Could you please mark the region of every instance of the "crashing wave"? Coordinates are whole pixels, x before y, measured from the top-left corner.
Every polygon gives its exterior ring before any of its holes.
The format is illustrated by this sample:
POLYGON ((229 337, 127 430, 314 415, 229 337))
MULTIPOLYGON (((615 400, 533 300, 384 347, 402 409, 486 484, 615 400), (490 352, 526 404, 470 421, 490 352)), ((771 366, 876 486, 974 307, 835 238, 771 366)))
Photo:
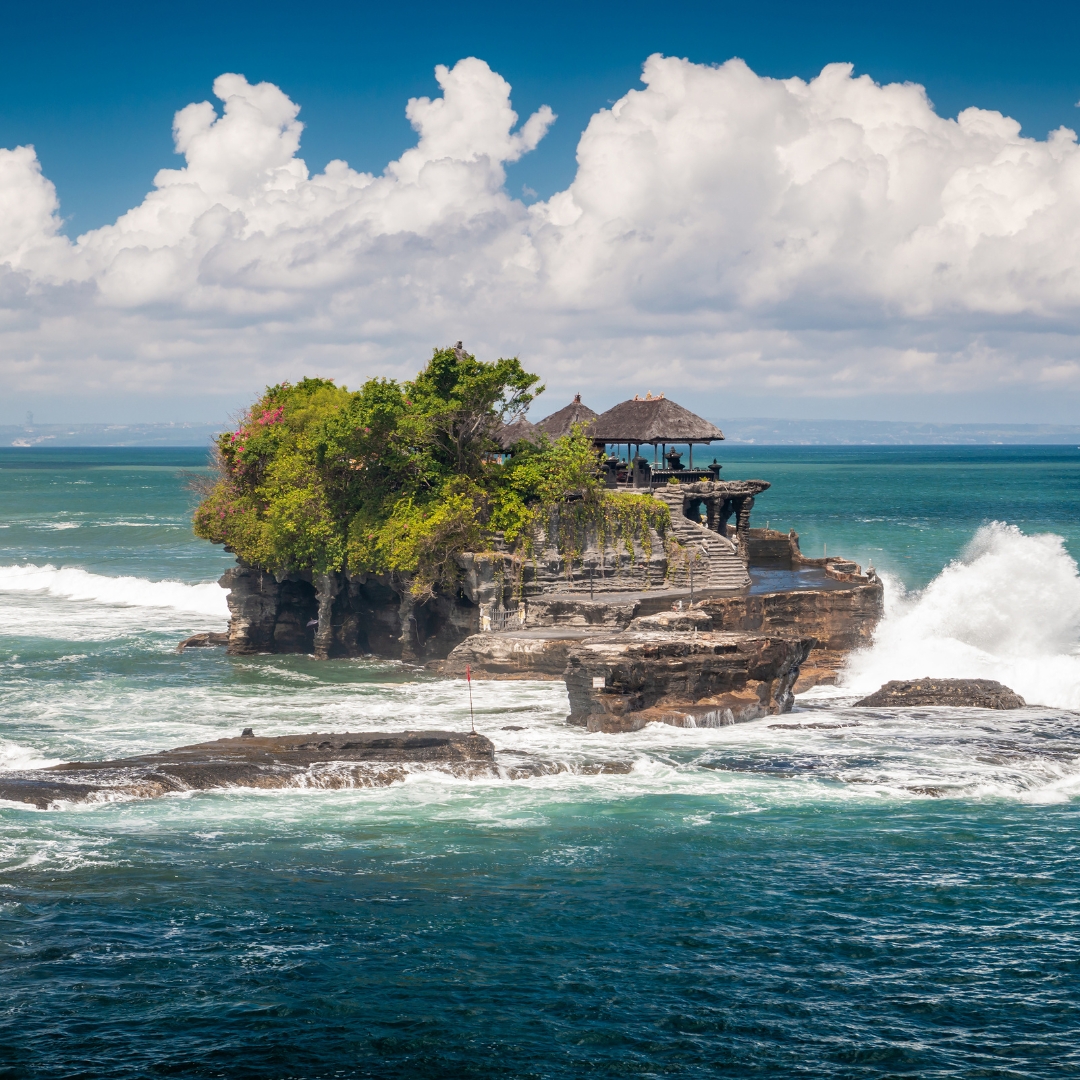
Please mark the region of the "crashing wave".
POLYGON ((841 688, 862 694, 872 692, 889 680, 917 678, 990 678, 1005 684, 1033 704, 1080 710, 1080 570, 1061 537, 1053 534, 1025 535, 1017 527, 995 522, 980 528, 959 559, 949 564, 925 589, 908 594, 900 583, 887 578, 885 615, 876 632, 872 648, 852 655, 841 679, 841 688))
POLYGON ((215 583, 188 584, 178 581, 155 581, 129 576, 110 577, 75 568, 27 564, 0 566, 0 593, 37 593, 63 599, 127 607, 163 608, 228 619, 229 614, 226 598, 228 592, 215 583))

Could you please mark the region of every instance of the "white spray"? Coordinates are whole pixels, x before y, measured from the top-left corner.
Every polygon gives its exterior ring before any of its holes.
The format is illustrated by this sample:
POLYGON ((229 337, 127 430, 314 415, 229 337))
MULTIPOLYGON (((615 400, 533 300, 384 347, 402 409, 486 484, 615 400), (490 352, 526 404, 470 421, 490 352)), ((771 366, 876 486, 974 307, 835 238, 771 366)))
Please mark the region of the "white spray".
POLYGON ((0 566, 0 593, 42 594, 56 598, 110 605, 169 609, 228 619, 227 592, 215 583, 188 584, 177 581, 154 581, 128 576, 113 577, 91 573, 79 568, 27 564, 0 566))
POLYGON ((853 655, 841 679, 842 687, 858 693, 871 692, 888 680, 920 677, 991 678, 1006 684, 1031 703, 1080 710, 1080 571, 1058 535, 1026 536, 1016 527, 996 522, 980 528, 961 557, 949 565, 924 590, 908 595, 897 581, 886 579, 886 611, 870 649, 853 655))

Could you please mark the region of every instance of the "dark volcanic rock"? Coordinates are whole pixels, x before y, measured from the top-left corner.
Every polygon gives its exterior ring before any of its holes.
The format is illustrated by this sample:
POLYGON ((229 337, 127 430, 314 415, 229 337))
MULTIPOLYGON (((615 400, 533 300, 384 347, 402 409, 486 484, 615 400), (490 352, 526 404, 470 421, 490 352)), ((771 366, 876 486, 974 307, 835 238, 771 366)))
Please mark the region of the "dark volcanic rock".
POLYGON ((403 779, 410 764, 468 776, 494 773, 494 745, 483 735, 438 731, 302 734, 271 737, 245 736, 182 747, 159 753, 111 761, 67 763, 40 770, 0 773, 0 799, 25 802, 44 810, 66 802, 102 802, 128 798, 153 797, 175 792, 231 787, 274 788, 293 786, 327 788, 383 786, 403 779))
POLYGON ((585 641, 571 650, 565 677, 571 708, 568 720, 594 731, 616 732, 637 730, 654 721, 682 727, 719 726, 791 710, 793 685, 812 643, 806 640, 775 638, 752 634, 670 629, 657 625, 663 618, 639 619, 624 633, 585 641))
POLYGON ((857 707, 888 707, 933 706, 972 707, 1000 710, 1026 707, 1024 699, 999 682, 991 680, 937 679, 926 678, 912 681, 890 681, 874 693, 855 703, 857 707))

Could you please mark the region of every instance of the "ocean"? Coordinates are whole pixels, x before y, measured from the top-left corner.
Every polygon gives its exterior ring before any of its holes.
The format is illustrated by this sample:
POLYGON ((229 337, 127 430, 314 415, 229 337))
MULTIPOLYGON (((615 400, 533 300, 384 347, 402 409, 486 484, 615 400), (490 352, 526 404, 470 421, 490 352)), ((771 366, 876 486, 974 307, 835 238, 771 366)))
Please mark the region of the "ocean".
MULTIPOLYGON (((877 567, 887 582, 887 613, 873 648, 854 658, 840 686, 801 694, 792 714, 719 729, 650 728, 628 735, 589 734, 564 724, 567 702, 561 682, 476 682, 476 722, 507 764, 524 749, 561 764, 562 772, 526 780, 467 780, 418 771, 389 789, 224 791, 42 811, 0 802, 0 1078, 321 1078, 838 1077, 1073 1077, 1080 1074, 1080 645, 1080 449, 1069 447, 721 447, 724 477, 772 480, 754 509, 754 523, 799 531, 807 555, 842 554, 877 567), (1026 697, 1030 707, 1005 714, 968 709, 858 710, 851 703, 889 678, 929 675, 998 677, 1026 697), (629 772, 594 774, 596 761, 626 762, 629 772)), ((384 661, 225 656, 222 650, 173 651, 186 634, 224 628, 228 609, 216 580, 231 557, 191 536, 189 476, 206 465, 200 449, 0 449, 0 770, 115 757, 240 733, 468 726, 466 686, 384 661)))

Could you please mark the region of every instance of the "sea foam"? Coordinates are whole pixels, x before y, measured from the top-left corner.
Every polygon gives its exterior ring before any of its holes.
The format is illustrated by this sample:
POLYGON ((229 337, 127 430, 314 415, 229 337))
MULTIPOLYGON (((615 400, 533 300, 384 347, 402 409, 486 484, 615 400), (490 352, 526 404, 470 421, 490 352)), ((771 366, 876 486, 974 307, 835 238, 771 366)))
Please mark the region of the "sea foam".
POLYGON ((49 564, 41 566, 28 564, 0 566, 0 593, 36 593, 63 599, 126 607, 169 609, 228 619, 229 614, 226 598, 228 592, 215 583, 186 584, 178 581, 155 581, 129 576, 114 577, 96 574, 77 568, 58 568, 49 564))
POLYGON ((1080 710, 1080 570, 1057 534, 1025 535, 1017 527, 995 522, 980 528, 960 558, 951 563, 923 590, 907 594, 899 582, 886 578, 886 611, 870 649, 852 655, 841 679, 842 688, 865 694, 889 680, 921 677, 988 678, 1003 682, 1033 704, 1080 710))

